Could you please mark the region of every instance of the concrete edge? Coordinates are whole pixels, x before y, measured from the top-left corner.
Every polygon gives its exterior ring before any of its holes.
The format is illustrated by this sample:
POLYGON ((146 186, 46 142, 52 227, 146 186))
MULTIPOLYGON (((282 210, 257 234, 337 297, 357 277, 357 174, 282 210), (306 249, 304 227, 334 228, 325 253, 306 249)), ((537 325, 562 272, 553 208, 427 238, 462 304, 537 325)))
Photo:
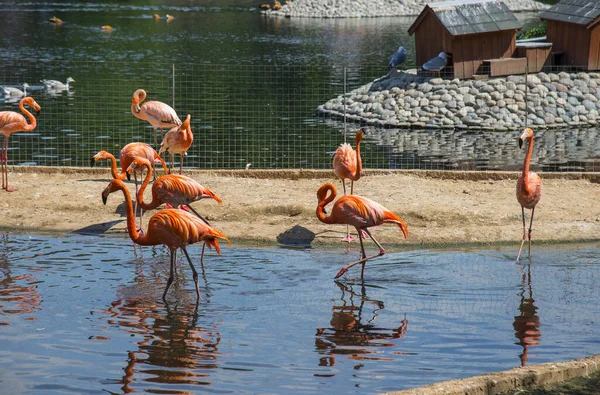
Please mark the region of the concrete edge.
POLYGON ((600 366, 600 354, 592 356, 565 362, 547 363, 515 368, 510 370, 482 375, 469 378, 447 381, 413 389, 386 393, 390 395, 440 395, 444 394, 453 395, 464 394, 475 395, 500 394, 525 389, 529 389, 535 386, 557 383, 577 377, 586 376, 597 371, 600 366))
MULTIPOLYGON (((242 178, 271 179, 287 179, 291 180, 308 179, 331 179, 335 178, 332 170, 326 169, 276 169, 272 170, 264 169, 255 169, 247 170, 243 169, 221 170, 205 169, 201 170, 195 169, 186 169, 185 173, 189 176, 208 174, 215 176, 242 178)), ((516 180, 520 172, 516 171, 466 171, 444 170, 401 170, 363 169, 363 177, 391 175, 411 175, 426 178, 473 181, 490 180, 516 180)), ((65 167, 43 166, 9 166, 11 172, 29 174, 33 173, 48 174, 74 174, 105 175, 110 176, 108 167, 65 167)), ((600 172, 545 172, 540 175, 544 179, 587 180, 593 183, 600 183, 600 172)))

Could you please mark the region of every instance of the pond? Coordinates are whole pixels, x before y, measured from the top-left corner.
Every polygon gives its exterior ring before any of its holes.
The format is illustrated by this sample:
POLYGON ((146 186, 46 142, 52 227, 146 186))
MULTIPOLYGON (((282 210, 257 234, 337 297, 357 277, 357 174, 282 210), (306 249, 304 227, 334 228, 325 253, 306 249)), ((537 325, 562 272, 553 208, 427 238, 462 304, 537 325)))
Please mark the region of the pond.
MULTIPOLYGON (((332 151, 347 137, 351 142, 358 125, 315 115, 317 107, 335 97, 386 75, 389 58, 401 44, 409 49, 407 67, 415 67, 414 39, 407 32, 415 17, 328 19, 306 18, 272 18, 261 15, 257 7, 259 2, 248 0, 150 2, 139 0, 134 1, 52 2, 36 0, 22 3, 9 1, 0 4, 0 25, 9 27, 0 38, 4 49, 0 55, 0 85, 19 86, 25 82, 31 85, 30 93, 42 107, 35 132, 14 134, 9 141, 9 165, 88 166, 91 157, 101 149, 117 154, 121 147, 132 141, 154 142, 150 125, 133 117, 130 111, 131 97, 136 88, 148 90, 148 99, 167 102, 176 108, 181 118, 191 113, 195 141, 184 162, 188 168, 245 168, 249 162, 253 168, 330 168, 332 151), (76 81, 69 93, 43 90, 40 79, 65 79, 72 76, 76 81), (57 27, 47 20, 54 14, 65 21, 57 27), (102 32, 98 27, 107 24, 114 26, 112 33, 102 32), (172 23, 163 19, 167 13, 176 16, 172 23), (151 19, 154 12, 164 17, 158 21, 151 19)), ((366 168, 466 170, 513 170, 521 165, 523 152, 516 148, 517 132, 415 130, 370 128, 361 149, 366 168)), ((553 131, 537 131, 533 162, 538 171, 598 171, 600 150, 597 128, 581 129, 567 128, 553 131)), ((516 13, 519 20, 527 27, 537 20, 536 13, 516 13)), ((16 100, 0 100, 0 110, 16 110, 16 100)))
MULTIPOLYGON (((211 392, 216 393, 373 393, 396 390, 535 363, 566 360, 600 353, 596 320, 600 313, 596 295, 598 277, 598 244, 543 246, 535 245, 530 263, 514 264, 517 246, 452 250, 396 250, 367 264, 364 283, 359 281, 359 270, 352 270, 336 283, 333 279, 339 268, 357 258, 357 248, 309 249, 234 247, 223 246, 221 257, 208 252, 200 278, 201 300, 196 306, 190 270, 182 263, 165 304, 160 300, 168 274, 168 252, 161 248, 134 247, 128 238, 85 235, 25 235, 6 233, 0 239, 0 381, 15 393, 126 393, 130 392, 177 393, 211 392)), ((189 247, 193 259, 199 258, 200 246, 189 247)))

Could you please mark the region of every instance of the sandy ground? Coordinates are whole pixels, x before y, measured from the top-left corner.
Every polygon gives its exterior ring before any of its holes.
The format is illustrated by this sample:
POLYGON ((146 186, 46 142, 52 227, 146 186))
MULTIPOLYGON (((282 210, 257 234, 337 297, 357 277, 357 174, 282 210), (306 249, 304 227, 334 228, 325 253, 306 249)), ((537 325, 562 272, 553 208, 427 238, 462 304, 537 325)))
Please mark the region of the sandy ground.
MULTIPOLYGON (((389 224, 372 229, 372 234, 387 247, 514 243, 518 247, 522 234, 521 209, 515 198, 516 172, 379 171, 366 169, 364 177, 355 184, 355 193, 377 201, 399 215, 409 226, 409 236, 405 241, 398 227, 389 224)), ((281 171, 244 170, 240 171, 184 171, 223 199, 221 206, 211 199, 194 203, 194 207, 234 242, 298 244, 338 244, 345 232, 345 226, 321 224, 315 216, 317 188, 327 182, 332 182, 341 189, 341 183, 335 180, 331 171, 311 171, 307 170, 281 171)), ((9 167, 9 183, 19 189, 15 192, 0 191, 0 213, 3 219, 1 227, 5 229, 32 232, 125 233, 125 213, 122 194, 111 195, 106 206, 101 203, 101 192, 110 180, 109 168, 77 168, 9 167)), ((543 197, 536 210, 533 236, 534 242, 587 241, 600 239, 600 173, 544 173, 543 177, 543 197)), ((146 199, 150 200, 150 191, 146 190, 146 199)), ((134 191, 133 181, 129 186, 134 191)))

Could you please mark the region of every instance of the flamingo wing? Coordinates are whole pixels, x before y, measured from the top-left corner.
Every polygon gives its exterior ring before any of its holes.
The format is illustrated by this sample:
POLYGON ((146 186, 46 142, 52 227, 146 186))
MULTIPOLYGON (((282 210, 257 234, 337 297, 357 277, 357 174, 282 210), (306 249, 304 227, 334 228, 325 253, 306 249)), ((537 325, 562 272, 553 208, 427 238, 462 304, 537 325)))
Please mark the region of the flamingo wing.
POLYGON ((182 123, 178 116, 173 108, 166 104, 158 101, 149 101, 143 103, 141 107, 151 119, 162 127, 165 126, 181 125, 182 123))
POLYGON ((356 173, 357 167, 356 157, 356 153, 349 143, 342 143, 337 149, 334 154, 333 159, 333 166, 334 172, 338 178, 343 179, 352 177, 356 173))
POLYGON ((206 242, 210 247, 214 246, 218 253, 220 250, 216 238, 221 238, 229 241, 225 235, 205 223, 199 218, 184 211, 175 209, 164 209, 153 215, 148 224, 148 229, 146 237, 161 240, 161 244, 165 245, 172 249, 183 247, 198 242, 206 242))
POLYGON ((136 157, 144 158, 153 163, 156 156, 159 156, 154 149, 149 145, 145 143, 138 142, 134 142, 126 145, 121 149, 120 156, 120 160, 122 169, 127 169, 136 157))
POLYGON ((21 114, 11 111, 4 111, 0 113, 0 133, 4 134, 7 133, 12 133, 21 130, 23 126, 27 125, 25 118, 21 114))

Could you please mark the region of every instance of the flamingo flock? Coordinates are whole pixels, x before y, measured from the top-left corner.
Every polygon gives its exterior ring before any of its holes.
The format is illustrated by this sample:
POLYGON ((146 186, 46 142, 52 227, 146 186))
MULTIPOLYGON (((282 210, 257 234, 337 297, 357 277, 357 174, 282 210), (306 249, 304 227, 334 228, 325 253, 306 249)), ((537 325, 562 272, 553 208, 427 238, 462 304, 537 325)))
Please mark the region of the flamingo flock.
MULTIPOLYGON (((191 178, 182 174, 184 158, 194 141, 191 125, 191 114, 182 122, 174 109, 165 103, 153 100, 145 101, 147 94, 144 89, 138 89, 132 94, 131 111, 133 116, 150 124, 154 132, 155 148, 158 142, 156 130, 170 127, 169 131, 163 136, 158 153, 152 146, 142 142, 133 142, 126 145, 119 152, 120 171, 114 155, 104 150, 99 151, 91 159, 92 166, 99 161, 109 160, 112 179, 102 193, 102 199, 105 204, 109 195, 120 190, 123 194, 127 216, 127 231, 133 243, 141 245, 166 245, 170 251, 170 274, 162 296, 164 301, 173 280, 177 251, 182 250, 192 270, 197 295, 199 299, 198 275, 186 248, 193 243, 203 243, 201 262, 204 258, 205 247, 213 248, 220 254, 219 238, 232 243, 190 204, 203 199, 212 199, 219 204, 223 201, 212 191, 191 178), (143 212, 156 209, 164 204, 166 206, 151 216, 144 232, 143 212), (135 182, 135 199, 132 199, 124 180, 129 180, 132 174, 135 182), (180 154, 179 174, 171 174, 175 154, 180 154), (152 167, 159 163, 165 173, 157 178, 152 167), (153 179, 151 190, 151 202, 144 201, 144 194, 153 179), (171 154, 171 170, 161 155, 167 152, 171 154), (139 226, 136 225, 136 207, 140 207, 139 226), (138 175, 142 176, 141 187, 138 183, 138 175)), ((368 197, 354 194, 354 182, 361 180, 363 165, 359 147, 366 131, 362 127, 355 133, 355 149, 349 144, 343 143, 334 151, 332 166, 335 177, 341 181, 344 195, 337 198, 337 189, 331 182, 318 187, 316 215, 318 220, 328 225, 347 225, 346 237, 342 240, 349 243, 355 240, 349 235, 349 227, 353 226, 358 235, 361 255, 359 259, 342 267, 334 278, 342 276, 352 267, 362 264, 361 279, 364 279, 366 262, 383 255, 387 252, 372 234, 370 229, 387 223, 397 225, 405 240, 409 233, 407 224, 395 213, 368 197), (368 236, 379 249, 376 254, 367 256, 364 241, 368 236), (350 180, 350 193, 347 195, 346 180, 350 180), (333 202, 329 214, 325 209, 333 202)), ((529 240, 528 256, 531 257, 531 241, 534 211, 541 198, 541 178, 530 169, 535 134, 531 128, 525 128, 518 140, 519 149, 526 143, 527 148, 522 171, 517 181, 516 196, 522 210, 523 234, 516 261, 519 262, 525 241, 529 240), (531 210, 529 228, 526 227, 525 209, 531 210)), ((38 114, 42 108, 31 96, 22 98, 19 104, 20 113, 12 111, 0 111, 0 133, 4 136, 0 159, 0 172, 2 176, 2 189, 9 193, 17 190, 8 184, 8 142, 11 135, 17 132, 32 132, 37 126, 37 119, 26 107, 32 108, 38 114)), ((58 86, 58 81, 43 80, 46 85, 58 86)), ((73 80, 68 77, 66 87, 73 80)))

